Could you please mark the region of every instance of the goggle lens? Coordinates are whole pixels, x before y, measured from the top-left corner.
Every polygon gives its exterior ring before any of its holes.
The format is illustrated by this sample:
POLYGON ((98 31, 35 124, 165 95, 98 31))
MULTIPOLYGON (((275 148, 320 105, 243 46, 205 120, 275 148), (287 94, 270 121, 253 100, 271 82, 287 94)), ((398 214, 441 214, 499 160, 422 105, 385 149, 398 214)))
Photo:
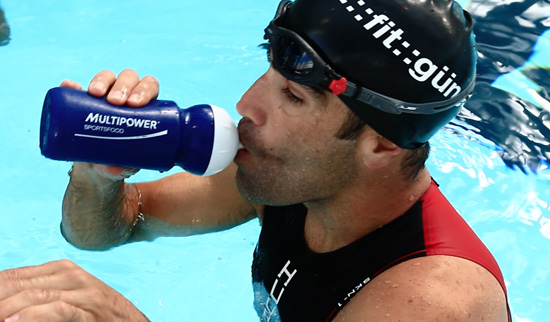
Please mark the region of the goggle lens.
POLYGON ((273 55, 274 63, 279 70, 284 70, 286 73, 298 76, 303 76, 311 74, 313 72, 315 65, 309 54, 304 50, 302 46, 288 37, 286 36, 281 36, 276 43, 276 46, 274 46, 272 54, 273 55))

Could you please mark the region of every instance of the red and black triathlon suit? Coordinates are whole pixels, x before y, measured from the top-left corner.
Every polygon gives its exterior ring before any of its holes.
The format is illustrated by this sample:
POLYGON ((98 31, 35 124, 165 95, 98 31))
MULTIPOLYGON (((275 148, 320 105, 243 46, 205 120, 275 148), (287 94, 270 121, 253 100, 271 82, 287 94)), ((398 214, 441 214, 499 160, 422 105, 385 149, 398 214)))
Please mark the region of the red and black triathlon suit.
POLYGON ((430 187, 417 203, 403 215, 386 225, 347 246, 329 253, 315 253, 309 249, 304 238, 304 228, 307 209, 302 204, 282 207, 266 207, 259 241, 255 251, 252 272, 255 295, 255 307, 262 322, 282 321, 287 322, 320 322, 331 321, 345 304, 364 286, 382 272, 393 266, 410 259, 426 256, 439 255, 455 256, 470 260, 484 267, 494 275, 506 293, 503 277, 497 263, 488 250, 440 191, 433 180, 430 187))

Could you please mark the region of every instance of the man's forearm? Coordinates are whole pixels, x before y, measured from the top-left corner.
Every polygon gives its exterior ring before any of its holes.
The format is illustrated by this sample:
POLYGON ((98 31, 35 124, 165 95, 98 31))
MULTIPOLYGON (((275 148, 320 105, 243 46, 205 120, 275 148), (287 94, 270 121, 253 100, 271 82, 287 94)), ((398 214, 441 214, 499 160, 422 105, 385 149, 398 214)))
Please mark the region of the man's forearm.
POLYGON ((123 244, 129 237, 139 210, 139 194, 136 188, 126 184, 121 180, 114 180, 94 175, 93 171, 87 164, 76 164, 70 174, 71 178, 63 199, 63 209, 62 232, 66 239, 79 248, 100 250, 123 244))

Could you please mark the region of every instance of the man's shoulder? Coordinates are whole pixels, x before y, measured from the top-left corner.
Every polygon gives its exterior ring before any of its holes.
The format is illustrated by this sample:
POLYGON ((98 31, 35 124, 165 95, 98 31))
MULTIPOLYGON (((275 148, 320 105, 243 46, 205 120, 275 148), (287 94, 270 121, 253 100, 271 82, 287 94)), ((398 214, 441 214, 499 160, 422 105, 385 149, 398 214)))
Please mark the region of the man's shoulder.
POLYGON ((374 279, 357 294, 344 308, 333 321, 377 321, 381 320, 406 321, 507 321, 507 306, 504 292, 496 278, 486 269, 475 263, 461 258, 449 256, 429 256, 406 261, 387 270, 374 279))

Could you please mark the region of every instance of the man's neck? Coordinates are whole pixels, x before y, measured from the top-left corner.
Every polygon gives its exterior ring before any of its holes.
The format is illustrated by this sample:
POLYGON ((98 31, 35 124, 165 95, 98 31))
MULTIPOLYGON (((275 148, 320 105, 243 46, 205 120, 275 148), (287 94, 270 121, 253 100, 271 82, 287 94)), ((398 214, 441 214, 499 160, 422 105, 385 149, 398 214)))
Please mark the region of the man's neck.
POLYGON ((407 181, 396 179, 394 175, 371 180, 367 183, 336 195, 332 199, 306 203, 308 210, 304 231, 306 241, 312 251, 321 253, 333 251, 343 247, 359 239, 394 220, 402 215, 416 203, 428 188, 431 180, 429 172, 424 168, 413 181, 407 181))

